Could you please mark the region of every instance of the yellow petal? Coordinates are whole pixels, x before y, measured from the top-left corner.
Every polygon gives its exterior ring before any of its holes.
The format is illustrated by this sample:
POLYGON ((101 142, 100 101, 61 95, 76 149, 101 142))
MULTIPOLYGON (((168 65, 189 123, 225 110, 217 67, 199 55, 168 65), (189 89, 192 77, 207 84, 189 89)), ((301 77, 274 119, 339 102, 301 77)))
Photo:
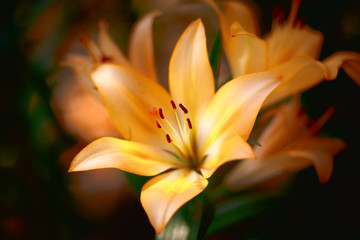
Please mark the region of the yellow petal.
POLYGON ((115 126, 119 132, 125 139, 154 144, 167 144, 166 140, 165 133, 156 127, 156 113, 154 114, 154 108, 162 107, 165 114, 169 119, 174 115, 171 107, 169 94, 164 88, 155 82, 150 80, 140 73, 132 69, 109 64, 103 64, 93 72, 92 77, 100 93, 105 106, 115 126))
POLYGON ((281 76, 277 74, 269 72, 263 72, 261 73, 249 74, 233 79, 220 88, 213 99, 210 103, 205 115, 201 120, 198 137, 200 145, 198 145, 204 149, 208 149, 217 138, 223 137, 224 141, 237 135, 241 137, 246 141, 252 129, 259 110, 263 102, 268 95, 279 83, 281 76))
POLYGON ((269 69, 269 71, 276 72, 282 75, 283 79, 280 84, 269 96, 264 102, 263 107, 268 106, 284 98, 306 90, 316 85, 321 82, 324 78, 327 71, 325 67, 319 62, 309 57, 305 56, 298 56, 288 61, 273 68, 269 69))
POLYGON ((236 136, 225 142, 219 139, 214 143, 211 146, 203 155, 206 156, 204 163, 200 166, 200 170, 204 177, 209 178, 216 170, 219 167, 223 164, 230 161, 251 158, 256 158, 251 148, 251 146, 240 137, 236 136))
POLYGON ((153 46, 153 36, 152 27, 154 18, 159 16, 160 12, 155 11, 146 15, 142 18, 136 23, 130 38, 129 51, 129 57, 131 62, 135 68, 146 76, 153 80, 157 80, 154 57, 153 46))
POLYGON ((230 40, 228 49, 227 54, 231 68, 232 73, 234 77, 240 76, 245 74, 258 72, 265 71, 267 67, 267 45, 265 41, 261 39, 254 35, 244 31, 241 27, 238 22, 234 22, 231 27, 232 36, 230 40))
POLYGON ((108 25, 106 21, 103 20, 99 22, 99 37, 98 42, 99 40, 99 46, 103 54, 103 57, 107 57, 108 58, 114 63, 124 66, 130 67, 131 65, 118 47, 114 41, 113 41, 108 32, 108 25))
POLYGON ((149 145, 108 137, 104 137, 93 142, 83 149, 73 160, 70 167, 69 172, 105 168, 115 168, 135 174, 146 176, 153 176, 171 168, 182 166, 174 157, 158 148, 149 145))
POLYGON ((141 202, 149 218, 150 222, 158 234, 160 233, 170 220, 174 213, 184 204, 203 191, 206 187, 208 183, 207 179, 203 177, 194 171, 189 169, 177 169, 167 173, 165 173, 153 178, 144 185, 141 192, 141 202))
POLYGON ((355 80, 359 80, 360 78, 360 72, 357 68, 357 71, 351 71, 352 68, 348 65, 349 63, 346 64, 344 63, 349 62, 353 62, 358 65, 360 64, 360 55, 359 53, 343 51, 341 52, 337 52, 333 54, 327 58, 322 61, 324 64, 328 69, 328 74, 326 75, 326 79, 328 80, 332 80, 336 78, 338 73, 338 70, 345 64, 346 67, 345 68, 349 74, 349 76, 355 80))
POLYGON ((214 0, 201 0, 211 6, 217 13, 219 21, 222 38, 224 44, 226 49, 228 49, 229 42, 231 37, 230 31, 230 27, 235 21, 241 24, 241 25, 247 32, 258 35, 259 33, 259 27, 256 15, 254 11, 250 5, 244 2, 227 1, 221 3, 223 8, 222 10, 214 0))
POLYGON ((280 26, 272 31, 268 38, 266 40, 269 46, 269 64, 271 68, 277 65, 287 61, 294 57, 301 55, 305 55, 310 57, 314 59, 318 58, 321 48, 323 40, 323 36, 321 32, 316 31, 306 26, 303 28, 294 27, 288 24, 284 26, 280 26))
POLYGON ((189 109, 189 113, 195 125, 197 121, 195 114, 199 114, 213 96, 215 91, 214 86, 214 80, 212 71, 208 57, 206 46, 206 39, 204 27, 200 19, 198 19, 189 25, 180 38, 176 45, 171 58, 169 68, 169 85, 170 91, 176 103, 180 103, 189 109))

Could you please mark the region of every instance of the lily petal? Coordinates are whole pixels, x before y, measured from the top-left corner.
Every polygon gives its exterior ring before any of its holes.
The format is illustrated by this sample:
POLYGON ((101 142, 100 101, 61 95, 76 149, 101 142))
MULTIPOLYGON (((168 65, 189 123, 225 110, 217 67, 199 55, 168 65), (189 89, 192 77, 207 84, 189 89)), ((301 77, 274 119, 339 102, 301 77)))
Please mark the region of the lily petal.
POLYGON ((204 149, 208 149, 218 138, 223 137, 224 141, 237 135, 238 135, 246 141, 252 129, 259 110, 263 102, 268 95, 279 83, 282 77, 276 73, 266 72, 261 73, 249 74, 242 76, 230 81, 220 88, 213 99, 210 103, 204 116, 201 120, 198 137, 200 145, 204 149))
POLYGON ((348 60, 346 61, 345 61, 343 65, 343 69, 346 73, 356 84, 360 86, 360 61, 356 61, 348 60))
POLYGON ((208 183, 207 179, 203 177, 199 174, 192 170, 186 169, 176 169, 176 170, 165 173, 151 179, 143 187, 141 193, 141 202, 149 218, 150 222, 158 234, 159 234, 170 220, 174 213, 184 204, 203 191, 206 187, 208 183))
POLYGON ((142 18, 136 23, 130 38, 129 51, 129 58, 132 63, 136 69, 151 79, 156 81, 157 79, 154 56, 153 45, 153 34, 152 27, 154 19, 162 14, 159 12, 155 11, 146 15, 142 18))
POLYGON ((222 142, 220 139, 213 144, 207 151, 204 155, 206 158, 203 164, 201 165, 200 170, 204 177, 208 178, 215 172, 218 167, 227 162, 234 160, 246 159, 251 158, 255 158, 255 156, 251 146, 240 137, 236 136, 225 142, 222 142))
POLYGON ((248 4, 244 2, 240 2, 230 1, 222 2, 223 9, 220 8, 214 0, 201 0, 211 6, 216 12, 218 16, 222 38, 224 44, 227 49, 231 36, 230 31, 230 27, 235 21, 239 23, 247 32, 258 35, 259 33, 259 26, 256 15, 252 7, 248 4))
POLYGON ((161 106, 170 121, 175 122, 171 117, 175 114, 166 114, 170 112, 173 113, 170 102, 170 97, 167 91, 161 86, 155 82, 150 80, 140 73, 132 69, 110 64, 103 64, 92 73, 92 77, 99 91, 105 106, 115 127, 125 139, 154 144, 160 144, 167 145, 164 132, 156 128, 156 109, 161 106))
POLYGON ((180 38, 176 45, 171 58, 169 68, 169 85, 170 91, 176 103, 182 104, 189 109, 189 113, 196 126, 197 121, 195 114, 200 115, 203 109, 214 95, 215 90, 214 79, 206 48, 206 40, 204 27, 200 19, 198 19, 189 25, 180 38))
POLYGON ((267 43, 263 40, 254 35, 244 31, 238 22, 234 22, 231 27, 232 36, 229 42, 229 45, 227 53, 233 76, 235 77, 250 73, 261 72, 266 70, 268 61, 267 54, 268 48, 267 43))
POLYGON ((312 162, 307 159, 296 157, 289 156, 287 153, 282 155, 277 155, 264 161, 260 161, 257 159, 249 159, 241 161, 224 179, 225 183, 229 188, 237 190, 247 188, 253 186, 277 176, 284 174, 288 174, 293 173, 310 166, 312 162))
POLYGON ((105 20, 101 20, 99 23, 99 37, 98 42, 99 40, 99 46, 104 56, 105 57, 109 58, 112 62, 123 66, 131 67, 131 65, 113 40, 110 36, 108 32, 108 24, 105 20))
POLYGON ((297 144, 296 148, 300 150, 293 150, 289 151, 289 154, 294 157, 299 157, 307 159, 311 161, 315 168, 317 172, 320 182, 326 182, 330 178, 333 168, 333 156, 337 154, 339 151, 345 147, 345 143, 338 139, 315 137, 311 139, 304 139, 301 143, 297 144))
POLYGON ((70 167, 69 172, 105 168, 116 168, 134 174, 146 176, 153 176, 174 167, 180 167, 181 165, 178 161, 169 154, 156 147, 144 144, 108 137, 104 137, 92 142, 79 153, 72 162, 70 167))
POLYGON ((269 71, 276 72, 282 75, 283 79, 280 84, 268 97, 264 102, 263 107, 266 107, 284 98, 295 94, 308 89, 316 85, 322 81, 327 73, 327 69, 319 62, 307 56, 298 56, 288 61, 273 68, 269 69, 269 71))
POLYGON ((360 76, 360 72, 358 69, 354 71, 351 71, 352 67, 350 65, 349 67, 349 62, 355 64, 359 65, 360 63, 360 54, 358 53, 346 51, 340 51, 342 52, 337 52, 328 57, 322 61, 324 64, 328 69, 328 74, 326 75, 326 79, 328 80, 332 80, 336 78, 338 73, 338 71, 344 64, 347 73, 351 73, 349 75, 352 79, 357 80, 358 80, 359 83, 360 76))
POLYGON ((322 47, 323 37, 322 33, 314 30, 307 26, 302 28, 296 27, 288 24, 284 26, 279 26, 275 29, 274 29, 266 40, 269 45, 269 52, 268 54, 270 67, 275 65, 280 64, 290 59, 299 55, 305 55, 315 59, 317 59, 320 53, 321 47, 322 47))

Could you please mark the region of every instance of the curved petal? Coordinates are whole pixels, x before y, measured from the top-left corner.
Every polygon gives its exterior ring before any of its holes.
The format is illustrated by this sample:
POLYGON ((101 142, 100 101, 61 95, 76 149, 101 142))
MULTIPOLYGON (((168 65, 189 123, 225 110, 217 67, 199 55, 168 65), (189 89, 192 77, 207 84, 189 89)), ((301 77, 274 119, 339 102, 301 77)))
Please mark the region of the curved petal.
POLYGON ((160 12, 155 11, 146 15, 137 21, 130 37, 129 46, 129 58, 131 62, 135 68, 146 76, 153 80, 157 81, 157 76, 155 66, 154 54, 153 45, 153 36, 152 27, 154 18, 160 16, 160 12))
POLYGON ((319 62, 307 56, 298 56, 288 61, 273 68, 269 69, 269 71, 276 72, 282 75, 283 79, 280 84, 268 97, 264 102, 263 107, 266 107, 284 98, 306 90, 316 85, 322 81, 327 73, 326 68, 319 62))
POLYGON ((226 49, 228 49, 228 44, 230 40, 231 36, 230 31, 230 27, 234 21, 241 23, 240 24, 247 32, 258 35, 259 33, 259 27, 256 15, 252 7, 248 4, 244 2, 240 2, 230 1, 222 2, 223 9, 220 8, 214 0, 201 0, 211 6, 217 13, 219 21, 222 38, 226 49))
POLYGON ((141 202, 149 218, 150 222, 158 234, 160 233, 170 220, 174 213, 184 204, 203 191, 206 187, 208 183, 207 179, 203 177, 194 171, 189 169, 176 169, 176 170, 165 173, 151 179, 143 187, 141 193, 141 202))
POLYGON ((58 82, 53 92, 52 99, 52 105, 60 122, 70 134, 76 137, 81 141, 90 142, 100 137, 108 136, 117 137, 118 133, 111 122, 110 118, 103 105, 99 102, 90 94, 85 90, 82 87, 75 78, 75 74, 71 72, 71 74, 65 71, 60 73, 61 75, 56 76, 58 82))
POLYGON ((312 162, 307 159, 296 157, 292 157, 287 154, 279 155, 275 157, 267 159, 249 159, 241 161, 226 177, 224 180, 225 183, 229 188, 237 190, 247 188, 259 184, 280 175, 285 174, 293 173, 310 166, 312 162))
POLYGON ((299 157, 307 159, 313 164, 317 172, 320 182, 326 182, 330 178, 333 168, 333 156, 337 154, 339 151, 345 147, 345 143, 339 139, 327 138, 314 137, 310 139, 305 139, 296 145, 296 149, 289 151, 289 155, 293 157, 299 157))
POLYGON ((358 85, 360 86, 360 61, 356 61, 348 60, 346 61, 345 61, 343 65, 343 69, 348 76, 358 85))
POLYGON ((252 34, 245 32, 239 24, 238 22, 234 22, 231 27, 232 36, 230 40, 228 49, 227 54, 231 68, 232 73, 234 77, 237 77, 245 74, 258 72, 265 71, 267 67, 268 58, 267 57, 267 43, 263 40, 252 34))
POLYGON ((198 19, 189 25, 180 38, 176 45, 171 58, 169 68, 169 85, 170 91, 176 103, 182 104, 189 109, 189 114, 196 126, 197 121, 196 117, 207 104, 213 96, 215 90, 214 79, 207 52, 206 45, 206 39, 204 27, 200 19, 198 19))
POLYGON ((204 177, 208 178, 215 172, 218 167, 227 162, 234 160, 246 159, 251 158, 255 158, 254 152, 252 151, 251 146, 240 137, 236 136, 225 142, 224 142, 219 139, 214 143, 213 142, 212 146, 202 155, 206 157, 203 164, 201 165, 200 170, 204 177))
POLYGON ((156 109, 161 107, 167 116, 170 116, 169 121, 175 121, 170 118, 175 114, 166 114, 170 112, 173 113, 170 102, 170 96, 164 88, 155 82, 150 80, 138 72, 132 69, 109 64, 103 64, 92 73, 92 77, 96 85, 112 121, 119 132, 125 139, 154 144, 159 144, 168 145, 164 132, 156 127, 156 109))
POLYGON ((294 57, 301 55, 305 55, 310 57, 314 59, 317 59, 320 53, 321 48, 323 40, 323 36, 321 32, 314 30, 307 26, 301 28, 292 26, 292 24, 287 24, 284 26, 279 26, 273 30, 269 36, 266 40, 269 46, 269 64, 271 68, 277 65, 287 61, 294 57))
POLYGON ((360 78, 360 72, 357 68, 357 71, 352 71, 350 70, 351 66, 349 66, 349 61, 351 65, 351 62, 357 63, 357 65, 359 65, 360 59, 360 54, 358 53, 353 52, 341 51, 342 52, 337 52, 328 57, 322 61, 324 64, 328 69, 328 74, 325 76, 327 80, 332 80, 336 78, 338 73, 339 69, 344 66, 344 70, 346 69, 349 76, 355 80, 359 80, 360 78))
POLYGON ((69 172, 105 168, 115 168, 135 174, 146 176, 152 176, 172 168, 181 166, 179 162, 169 154, 156 147, 144 144, 108 137, 103 137, 91 143, 80 152, 73 160, 70 167, 69 172))
POLYGON ((241 137, 246 141, 252 129, 259 110, 263 102, 268 95, 279 83, 281 76, 275 73, 267 72, 263 72, 261 73, 249 74, 242 76, 230 81, 220 88, 213 99, 210 103, 203 118, 201 120, 198 137, 200 145, 204 149, 209 148, 216 139, 222 137, 224 141, 237 135, 241 137))
POLYGON ((121 51, 113 40, 110 36, 108 32, 108 24, 105 20, 101 20, 99 23, 99 37, 98 42, 99 40, 99 46, 102 52, 103 56, 104 57, 108 58, 114 63, 124 66, 130 67, 131 65, 121 51))

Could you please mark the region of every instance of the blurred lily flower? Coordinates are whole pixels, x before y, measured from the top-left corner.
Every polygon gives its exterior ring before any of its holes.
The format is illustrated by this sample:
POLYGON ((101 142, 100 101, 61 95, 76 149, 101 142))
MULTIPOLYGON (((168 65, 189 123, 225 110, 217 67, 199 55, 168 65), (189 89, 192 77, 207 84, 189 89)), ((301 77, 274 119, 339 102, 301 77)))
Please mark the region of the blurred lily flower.
POLYGON ((75 70, 75 74, 73 73, 65 72, 58 76, 58 84, 54 92, 53 99, 53 105, 61 122, 68 131, 70 133, 82 141, 89 142, 97 138, 105 136, 118 136, 118 135, 105 109, 104 108, 97 90, 90 77, 91 71, 99 65, 105 62, 134 68, 153 80, 157 80, 154 61, 152 34, 152 24, 155 17, 160 14, 157 12, 151 12, 140 19, 135 25, 130 39, 129 50, 129 59, 126 59, 122 52, 111 38, 108 32, 108 24, 104 21, 100 21, 99 26, 99 46, 88 36, 82 37, 81 41, 91 55, 87 56, 74 53, 69 54, 62 65, 70 66, 75 70))
POLYGON ((144 75, 128 67, 111 64, 103 64, 94 70, 91 76, 101 96, 103 102, 119 133, 125 140, 109 137, 101 138, 91 143, 76 156, 72 163, 69 171, 80 171, 103 168, 117 168, 135 174, 154 177, 143 186, 141 193, 141 202, 156 232, 160 233, 174 214, 181 206, 204 190, 208 184, 208 179, 218 167, 228 161, 254 157, 252 149, 246 141, 251 131, 262 103, 269 93, 279 84, 280 78, 278 74, 268 72, 245 75, 234 79, 223 86, 215 93, 214 78, 207 54, 205 31, 201 20, 196 20, 188 26, 175 46, 169 65, 169 83, 170 93, 157 83, 144 75))
POLYGON ((224 8, 222 9, 212 0, 204 0, 208 3, 216 10, 218 15, 225 51, 228 58, 231 70, 234 77, 262 71, 271 71, 280 73, 283 77, 283 81, 269 96, 264 103, 264 107, 276 102, 284 98, 308 89, 321 82, 323 79, 332 80, 337 77, 338 69, 343 66, 345 71, 359 84, 360 72, 357 68, 360 64, 360 54, 353 52, 338 52, 321 62, 317 61, 321 49, 323 37, 322 33, 312 29, 297 18, 297 13, 301 0, 293 0, 292 5, 288 19, 284 21, 284 11, 275 11, 272 30, 264 39, 258 38, 256 29, 257 23, 252 10, 241 2, 231 2, 232 8, 228 8, 229 2, 223 2, 224 8), (251 16, 246 19, 235 19, 233 11, 238 11, 238 16, 251 16))
POLYGON ((253 147, 257 159, 249 159, 241 161, 229 174, 225 180, 226 185, 234 189, 241 189, 253 186, 274 178, 296 172, 313 165, 321 182, 326 182, 330 178, 333 168, 333 156, 345 147, 345 143, 339 139, 320 137, 316 135, 324 123, 325 123, 332 113, 332 107, 316 122, 312 123, 308 117, 301 111, 298 97, 287 103, 275 109, 272 109, 265 113, 263 120, 273 116, 272 120, 259 137, 258 141, 261 145, 253 147))

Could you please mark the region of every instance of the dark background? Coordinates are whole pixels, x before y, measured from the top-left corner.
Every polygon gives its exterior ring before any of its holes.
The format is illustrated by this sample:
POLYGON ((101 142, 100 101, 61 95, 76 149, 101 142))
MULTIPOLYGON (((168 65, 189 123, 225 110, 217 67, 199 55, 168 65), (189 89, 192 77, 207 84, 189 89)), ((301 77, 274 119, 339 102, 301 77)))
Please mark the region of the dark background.
MULTIPOLYGON (((17 1, 2 1, 0 8, 0 82, 1 86, 0 103, 0 239, 152 239, 153 232, 137 199, 133 198, 126 208, 118 206, 107 216, 100 218, 92 218, 78 210, 78 204, 69 188, 70 180, 67 168, 59 159, 60 154, 75 144, 75 139, 65 133, 58 124, 50 104, 52 85, 46 80, 58 68, 56 63, 63 57, 62 49, 71 35, 68 30, 75 26, 86 27, 87 23, 94 25, 99 18, 106 17, 110 23, 121 20, 124 29, 128 30, 140 12, 130 1, 105 1, 91 0, 83 1, 19 0, 17 1)), ((335 157, 334 171, 329 183, 320 184, 312 167, 299 173, 286 194, 266 211, 212 237, 212 239, 359 239, 360 199, 359 195, 360 175, 359 151, 360 147, 360 117, 359 112, 360 88, 340 70, 337 80, 330 82, 324 82, 303 94, 303 102, 310 115, 317 118, 330 106, 334 106, 335 114, 324 127, 324 133, 343 139, 348 147, 335 157)), ((360 52, 360 2, 347 0, 337 1, 309 1, 303 0, 299 14, 304 17, 309 25, 324 33, 324 42, 320 60, 339 50, 350 50, 360 52)), ((282 4, 284 9, 289 9, 290 5, 290 1, 252 1, 256 5, 263 34, 269 31, 272 17, 271 13, 274 6, 282 4)), ((126 42, 126 38, 120 40, 123 47, 126 42)))

